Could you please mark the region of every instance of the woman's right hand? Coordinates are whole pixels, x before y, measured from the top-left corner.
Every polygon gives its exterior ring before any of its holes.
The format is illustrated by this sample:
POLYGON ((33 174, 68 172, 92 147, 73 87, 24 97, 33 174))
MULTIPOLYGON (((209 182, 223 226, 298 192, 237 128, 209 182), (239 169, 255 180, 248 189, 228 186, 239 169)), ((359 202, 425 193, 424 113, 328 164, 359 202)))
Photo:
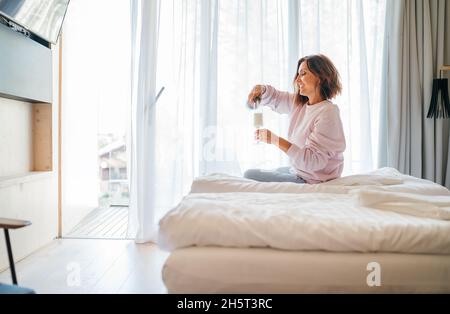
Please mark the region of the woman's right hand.
POLYGON ((263 85, 255 85, 252 89, 248 96, 248 98, 247 103, 248 107, 252 109, 256 107, 256 103, 262 100, 261 99, 261 98, 266 89, 267 88, 263 85))

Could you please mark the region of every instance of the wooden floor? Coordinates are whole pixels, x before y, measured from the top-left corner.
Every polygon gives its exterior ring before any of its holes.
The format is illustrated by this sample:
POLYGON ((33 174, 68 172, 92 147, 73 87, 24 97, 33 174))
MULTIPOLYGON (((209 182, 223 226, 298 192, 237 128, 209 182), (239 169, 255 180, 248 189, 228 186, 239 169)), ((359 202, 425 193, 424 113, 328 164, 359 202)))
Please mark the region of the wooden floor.
POLYGON ((128 207, 110 207, 108 208, 98 208, 93 210, 77 225, 64 237, 70 238, 81 238, 104 239, 127 239, 128 217, 128 207))
MULTIPOLYGON (((136 244, 130 240, 63 239, 55 240, 49 245, 26 258, 16 264, 17 279, 20 285, 32 288, 39 294, 52 293, 167 293, 166 289, 162 281, 161 272, 164 261, 168 257, 168 253, 162 251, 154 244, 136 244)), ((9 269, 0 274, 0 282, 9 283, 11 282, 9 269)))

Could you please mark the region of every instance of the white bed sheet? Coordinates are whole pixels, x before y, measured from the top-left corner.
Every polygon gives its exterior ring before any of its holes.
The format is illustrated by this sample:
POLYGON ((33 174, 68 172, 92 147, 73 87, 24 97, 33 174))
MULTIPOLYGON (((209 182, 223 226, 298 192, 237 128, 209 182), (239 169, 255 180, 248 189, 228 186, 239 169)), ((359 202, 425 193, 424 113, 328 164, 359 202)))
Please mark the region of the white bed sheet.
POLYGON ((169 293, 450 293, 450 255, 443 255, 376 253, 348 253, 313 251, 289 251, 254 248, 249 249, 235 248, 192 247, 173 251, 163 266, 163 279, 169 293), (370 272, 367 268, 369 262, 376 262, 380 265, 381 285, 370 287, 367 283, 367 277, 370 272))
POLYGON ((196 179, 193 184, 191 193, 183 198, 180 203, 160 220, 158 243, 161 248, 169 251, 190 246, 255 247, 267 247, 286 250, 321 250, 337 252, 381 252, 435 254, 450 254, 450 191, 444 187, 430 181, 404 175, 391 168, 383 168, 368 174, 351 176, 316 185, 287 183, 265 183, 223 175, 214 175, 196 179))
POLYGON ((450 221, 405 215, 390 211, 363 207, 357 204, 351 195, 343 194, 317 193, 309 194, 258 193, 197 193, 186 196, 180 204, 160 221, 158 244, 161 248, 169 251, 190 246, 255 247, 268 247, 287 250, 320 250, 344 252, 389 252, 439 254, 450 254, 450 221))

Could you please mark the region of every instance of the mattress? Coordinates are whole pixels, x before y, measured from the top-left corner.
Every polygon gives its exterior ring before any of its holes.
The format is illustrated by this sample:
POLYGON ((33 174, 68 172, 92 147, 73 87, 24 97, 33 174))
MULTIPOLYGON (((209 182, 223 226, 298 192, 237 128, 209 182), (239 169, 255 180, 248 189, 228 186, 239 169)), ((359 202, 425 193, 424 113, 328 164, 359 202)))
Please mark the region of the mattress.
POLYGON ((169 293, 450 293, 450 255, 379 253, 373 253, 309 251, 288 251, 266 248, 190 247, 173 251, 165 263, 163 269, 163 280, 169 293))

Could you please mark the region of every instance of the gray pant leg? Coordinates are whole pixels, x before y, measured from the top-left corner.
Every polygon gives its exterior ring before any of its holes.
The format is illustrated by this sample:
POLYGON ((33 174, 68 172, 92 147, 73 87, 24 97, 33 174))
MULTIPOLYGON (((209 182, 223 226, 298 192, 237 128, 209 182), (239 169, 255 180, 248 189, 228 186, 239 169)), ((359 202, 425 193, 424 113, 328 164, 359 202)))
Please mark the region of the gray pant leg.
POLYGON ((291 167, 280 167, 276 169, 277 172, 290 174, 290 171, 291 167))
POLYGON ((288 182, 301 183, 305 183, 304 180, 293 174, 289 173, 289 167, 282 167, 283 169, 279 171, 280 168, 273 170, 249 169, 244 173, 244 177, 250 179, 261 182, 288 182), (287 170, 283 168, 287 168, 287 170))

